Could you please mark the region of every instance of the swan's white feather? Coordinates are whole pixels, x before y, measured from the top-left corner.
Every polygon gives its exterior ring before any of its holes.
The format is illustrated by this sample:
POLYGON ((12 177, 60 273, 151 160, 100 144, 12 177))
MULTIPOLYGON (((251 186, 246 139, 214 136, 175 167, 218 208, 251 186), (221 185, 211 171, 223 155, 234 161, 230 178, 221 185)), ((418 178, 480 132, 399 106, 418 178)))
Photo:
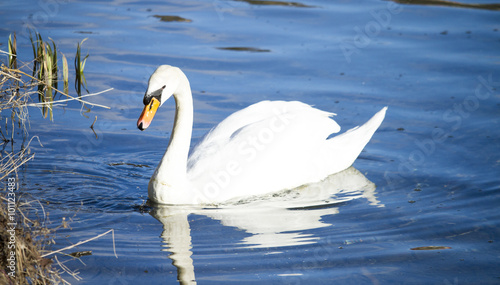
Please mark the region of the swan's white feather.
MULTIPOLYGON (((148 196, 154 202, 166 204, 215 204, 245 197, 266 194, 296 187, 320 181, 330 175, 341 171, 351 166, 384 119, 387 107, 382 109, 363 125, 331 138, 330 135, 340 132, 340 127, 331 117, 335 114, 319 110, 301 102, 262 101, 232 114, 211 130, 193 150, 188 158, 193 116, 193 104, 189 81, 179 68, 168 66, 160 66, 150 78, 146 96, 157 96, 161 92, 161 106, 172 94, 176 101, 177 109, 174 126, 168 148, 150 180, 148 187, 148 196)), ((147 105, 138 121, 138 127, 142 129, 147 128, 154 113, 150 117, 151 105, 147 105)), ((150 104, 155 100, 149 100, 150 104)))
POLYGON ((306 104, 299 102, 263 101, 250 106, 231 115, 214 128, 194 149, 188 161, 188 179, 196 190, 214 202, 219 202, 241 197, 264 194, 285 189, 291 189, 308 183, 320 181, 329 175, 343 170, 350 166, 354 161, 380 124, 385 113, 385 109, 368 124, 327 140, 330 135, 340 131, 340 126, 330 117, 335 114, 316 109, 306 104))

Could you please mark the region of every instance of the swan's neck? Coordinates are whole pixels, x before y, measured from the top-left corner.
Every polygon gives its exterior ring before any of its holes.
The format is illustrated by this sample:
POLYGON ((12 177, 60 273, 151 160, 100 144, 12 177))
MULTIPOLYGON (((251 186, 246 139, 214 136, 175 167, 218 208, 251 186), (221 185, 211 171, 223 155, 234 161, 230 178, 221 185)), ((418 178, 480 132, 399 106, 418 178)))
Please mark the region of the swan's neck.
POLYGON ((166 183, 172 187, 183 187, 187 181, 186 175, 187 167, 187 161, 189 152, 193 121, 193 103, 191 91, 189 83, 186 77, 182 74, 179 86, 173 95, 176 103, 176 110, 173 128, 167 150, 157 168, 155 175, 158 180, 162 183, 166 183))

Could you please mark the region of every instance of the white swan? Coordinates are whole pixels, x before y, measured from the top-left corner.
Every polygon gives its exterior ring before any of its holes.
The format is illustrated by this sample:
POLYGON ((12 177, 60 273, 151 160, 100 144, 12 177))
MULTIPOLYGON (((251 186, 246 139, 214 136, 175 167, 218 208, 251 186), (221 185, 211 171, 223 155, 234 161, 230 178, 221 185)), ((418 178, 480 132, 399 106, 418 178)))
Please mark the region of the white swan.
POLYGON ((175 121, 167 149, 148 184, 148 197, 153 202, 164 204, 215 204, 254 195, 261 195, 320 181, 331 174, 339 172, 351 166, 370 139, 385 117, 386 106, 362 126, 354 128, 340 135, 327 139, 332 134, 340 131, 339 125, 329 117, 335 114, 319 110, 300 102, 262 101, 232 114, 211 130, 193 150, 188 159, 193 121, 193 104, 191 91, 188 79, 179 68, 162 64, 150 77, 147 91, 144 97, 144 109, 137 122, 138 129, 144 130, 149 126, 158 108, 173 95, 176 103, 175 121))

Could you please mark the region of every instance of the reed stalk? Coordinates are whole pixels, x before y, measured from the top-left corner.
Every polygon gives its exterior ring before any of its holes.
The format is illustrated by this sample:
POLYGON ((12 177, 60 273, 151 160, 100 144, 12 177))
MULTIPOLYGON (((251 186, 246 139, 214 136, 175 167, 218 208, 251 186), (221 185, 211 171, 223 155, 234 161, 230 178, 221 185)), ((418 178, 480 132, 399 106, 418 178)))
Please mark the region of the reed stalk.
POLYGON ((77 50, 76 52, 74 66, 75 64, 75 86, 76 92, 80 97, 81 95, 81 87, 86 88, 84 89, 88 92, 87 87, 86 89, 87 84, 84 72, 86 61, 89 56, 88 52, 85 56, 84 56, 82 61, 81 52, 81 47, 83 43, 88 39, 86 38, 81 41, 81 42, 77 44, 77 50))
MULTIPOLYGON (((18 169, 34 157, 30 150, 30 144, 35 137, 27 140, 29 125, 28 107, 37 107, 41 109, 44 118, 48 117, 53 120, 53 107, 71 101, 77 101, 84 105, 109 108, 105 106, 88 102, 84 98, 100 94, 111 89, 92 94, 81 95, 81 86, 86 89, 87 83, 83 73, 88 53, 82 60, 80 48, 85 40, 78 43, 77 54, 79 59, 75 59, 75 85, 78 96, 69 96, 69 71, 67 59, 63 53, 59 59, 57 46, 54 40, 44 41, 38 32, 29 33, 33 52, 33 60, 26 63, 19 60, 16 37, 15 33, 9 36, 8 45, 8 52, 0 50, 0 147, 4 147, 0 153, 0 181, 17 177, 18 169), (61 78, 58 73, 62 73, 63 91, 59 90, 61 78), (4 55, 7 59, 6 64, 1 60, 4 55), (21 145, 16 140, 22 136, 21 145), (59 67, 59 60, 62 62, 62 71, 59 67), (57 99, 57 94, 66 98, 57 99), (11 150, 5 148, 10 144, 11 150)), ((56 255, 70 247, 53 252, 45 250, 45 246, 52 244, 55 231, 48 228, 42 220, 27 218, 32 210, 31 204, 38 201, 28 202, 24 199, 18 199, 15 208, 17 217, 15 231, 16 241, 16 278, 11 278, 5 271, 6 254, 10 254, 5 247, 0 247, 0 284, 70 284, 59 276, 64 271, 79 280, 77 273, 72 272, 57 259, 56 255), (56 262, 63 271, 56 270, 54 266, 56 262), (53 260, 45 257, 50 255, 54 256, 53 260)), ((11 236, 7 231, 10 217, 11 204, 3 193, 0 197, 0 240, 6 240, 11 236)), ((68 225, 63 221, 62 226, 68 225)), ((104 236, 107 232, 96 237, 104 236)))

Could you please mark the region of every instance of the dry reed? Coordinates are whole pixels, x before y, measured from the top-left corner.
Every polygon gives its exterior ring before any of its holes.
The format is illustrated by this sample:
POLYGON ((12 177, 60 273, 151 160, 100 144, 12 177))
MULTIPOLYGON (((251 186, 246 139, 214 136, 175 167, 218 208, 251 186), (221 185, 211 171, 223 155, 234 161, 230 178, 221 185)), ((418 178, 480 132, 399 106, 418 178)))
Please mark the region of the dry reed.
MULTIPOLYGON (((68 79, 68 66, 66 57, 61 53, 62 71, 59 67, 57 46, 51 38, 49 43, 44 41, 39 33, 30 34, 33 51, 33 61, 23 62, 19 60, 17 52, 17 42, 15 34, 9 36, 8 51, 0 50, 0 144, 3 148, 0 154, 0 181, 5 182, 5 187, 0 199, 0 284, 70 284, 59 276, 63 271, 73 276, 76 280, 80 280, 77 272, 73 272, 57 259, 55 254, 109 233, 109 231, 86 241, 82 241, 72 246, 51 252, 44 249, 54 242, 53 236, 58 228, 48 229, 45 211, 40 203, 36 199, 28 203, 25 198, 19 197, 14 201, 9 200, 6 181, 17 181, 17 172, 20 167, 35 156, 30 150, 30 145, 36 137, 28 138, 29 123, 28 116, 28 107, 36 107, 41 110, 44 118, 48 117, 53 120, 53 107, 58 105, 65 104, 69 101, 77 101, 84 105, 108 108, 108 107, 86 101, 83 98, 100 94, 111 89, 92 94, 81 95, 81 87, 87 88, 84 73, 85 63, 88 53, 81 62, 80 49, 85 40, 79 43, 75 60, 75 86, 78 96, 69 96, 68 79), (7 271, 8 262, 7 258, 12 250, 7 246, 14 235, 15 261, 15 277, 10 276, 7 271), (43 219, 33 218, 33 213, 42 211, 44 215, 43 219), (63 91, 59 89, 59 81, 63 82, 63 91), (45 257, 50 255, 54 255, 53 260, 45 257), (5 63, 1 60, 3 56, 7 59, 5 63), (38 202, 39 208, 32 205, 38 202), (57 264, 61 270, 55 269, 57 264)), ((66 227, 67 223, 63 220, 61 227, 66 227)))

